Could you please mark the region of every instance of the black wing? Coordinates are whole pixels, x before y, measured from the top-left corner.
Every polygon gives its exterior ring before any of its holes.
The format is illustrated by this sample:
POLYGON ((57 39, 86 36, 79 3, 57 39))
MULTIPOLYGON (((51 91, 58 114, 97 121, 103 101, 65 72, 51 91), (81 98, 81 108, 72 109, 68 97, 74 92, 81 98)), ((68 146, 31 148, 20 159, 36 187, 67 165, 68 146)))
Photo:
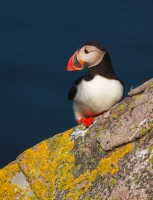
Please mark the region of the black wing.
POLYGON ((83 76, 82 76, 74 82, 74 83, 70 89, 68 94, 68 98, 69 100, 73 100, 76 94, 77 90, 77 86, 82 80, 85 76, 84 74, 83 76))

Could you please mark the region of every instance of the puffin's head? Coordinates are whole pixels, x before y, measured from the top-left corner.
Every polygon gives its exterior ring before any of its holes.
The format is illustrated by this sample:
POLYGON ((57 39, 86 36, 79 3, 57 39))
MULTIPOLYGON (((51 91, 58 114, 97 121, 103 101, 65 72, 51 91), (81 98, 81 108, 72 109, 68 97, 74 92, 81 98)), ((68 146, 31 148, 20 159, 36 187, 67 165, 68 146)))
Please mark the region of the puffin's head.
POLYGON ((106 52, 106 50, 99 44, 95 42, 88 42, 81 46, 72 56, 69 60, 67 66, 67 71, 81 70, 85 68, 89 68, 97 65, 101 62, 106 52))

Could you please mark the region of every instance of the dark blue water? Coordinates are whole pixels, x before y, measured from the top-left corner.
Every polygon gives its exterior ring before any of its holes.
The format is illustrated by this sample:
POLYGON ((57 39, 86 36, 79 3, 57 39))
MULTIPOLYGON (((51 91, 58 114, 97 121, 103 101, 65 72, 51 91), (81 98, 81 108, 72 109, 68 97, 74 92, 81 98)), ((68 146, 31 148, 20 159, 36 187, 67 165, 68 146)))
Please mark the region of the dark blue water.
POLYGON ((31 0, 1 0, 0 3, 0 168, 16 158, 18 154, 42 140, 73 127, 76 123, 73 116, 72 107, 71 103, 67 99, 67 92, 73 81, 84 72, 66 72, 65 68, 68 60, 72 53, 83 43, 90 40, 95 40, 103 44, 110 53, 115 71, 125 84, 127 92, 131 86, 137 86, 153 76, 153 13, 153 1, 106 1, 98 0, 94 1, 84 0, 73 1, 67 0, 63 1, 31 0))

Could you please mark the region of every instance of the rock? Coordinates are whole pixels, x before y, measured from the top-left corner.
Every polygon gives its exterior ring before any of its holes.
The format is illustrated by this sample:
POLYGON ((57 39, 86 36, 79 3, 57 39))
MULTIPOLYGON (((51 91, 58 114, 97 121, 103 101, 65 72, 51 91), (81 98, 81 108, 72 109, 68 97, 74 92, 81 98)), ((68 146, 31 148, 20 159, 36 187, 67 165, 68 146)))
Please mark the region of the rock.
POLYGON ((49 200, 113 200, 117 199, 120 200, 153 200, 153 109, 153 78, 143 85, 130 92, 128 97, 116 105, 103 115, 96 117, 94 124, 86 129, 82 124, 63 133, 58 134, 53 137, 43 141, 35 146, 22 153, 16 160, 0 170, 0 200, 34 200, 38 199, 49 200))

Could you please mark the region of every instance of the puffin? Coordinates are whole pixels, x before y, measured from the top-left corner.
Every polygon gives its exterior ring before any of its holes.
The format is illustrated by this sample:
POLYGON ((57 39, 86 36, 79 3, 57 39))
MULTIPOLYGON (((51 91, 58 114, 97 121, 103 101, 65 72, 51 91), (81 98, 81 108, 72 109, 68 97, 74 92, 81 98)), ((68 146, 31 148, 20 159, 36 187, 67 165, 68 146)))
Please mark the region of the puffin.
POLYGON ((123 96, 124 90, 124 85, 122 81, 118 78, 113 69, 110 56, 106 49, 103 46, 96 42, 87 42, 80 47, 71 57, 68 62, 67 67, 67 71, 71 71, 87 69, 87 73, 76 80, 73 84, 68 93, 68 99, 73 102, 73 109, 75 118, 78 124, 83 123, 85 127, 89 127, 93 123, 96 116, 104 113, 112 107, 119 101, 120 101, 123 96))

